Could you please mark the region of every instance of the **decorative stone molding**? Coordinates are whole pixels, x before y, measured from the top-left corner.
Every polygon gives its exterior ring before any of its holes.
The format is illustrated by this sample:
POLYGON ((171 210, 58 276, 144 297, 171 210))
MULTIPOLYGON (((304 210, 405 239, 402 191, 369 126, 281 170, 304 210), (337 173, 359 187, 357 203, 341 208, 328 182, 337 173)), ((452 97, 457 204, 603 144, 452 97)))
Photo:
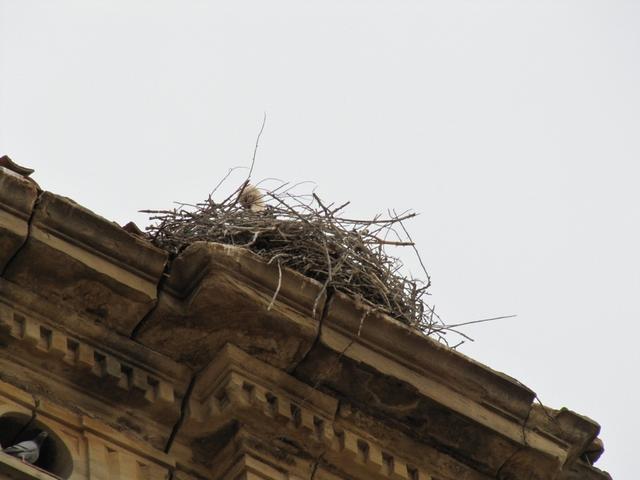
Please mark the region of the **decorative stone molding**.
POLYGON ((148 346, 197 368, 204 367, 225 342, 234 343, 269 364, 291 372, 306 384, 328 387, 360 408, 385 417, 417 441, 431 445, 443 451, 457 451, 460 457, 486 475, 496 476, 517 452, 520 460, 510 468, 529 468, 546 469, 544 475, 560 471, 578 457, 597 434, 599 427, 593 421, 581 421, 570 435, 562 429, 550 428, 533 415, 535 393, 518 382, 423 336, 397 321, 337 292, 324 308, 318 327, 303 333, 311 321, 308 316, 319 285, 284 268, 282 276, 282 287, 270 312, 268 307, 281 277, 275 268, 242 249, 221 245, 197 243, 186 249, 173 265, 158 306, 144 324, 137 339, 148 346), (385 400, 391 388, 397 391, 397 399, 385 400), (405 420, 408 416, 416 420, 410 426, 405 420))
POLYGON ((38 470, 22 461, 17 458, 4 454, 0 451, 0 478, 7 478, 13 480, 57 480, 57 477, 46 472, 38 470))
POLYGON ((104 382, 103 386, 110 390, 114 386, 131 393, 150 404, 156 403, 170 410, 177 410, 175 390, 172 383, 155 375, 147 370, 129 363, 117 355, 84 342, 17 312, 0 302, 0 330, 4 330, 12 338, 25 343, 30 347, 72 366, 82 374, 88 373, 104 382))
MULTIPOLYGON (((123 434, 94 419, 78 414, 74 414, 39 397, 36 404, 33 397, 6 383, 0 381, 0 417, 12 412, 23 414, 28 418, 36 412, 36 421, 46 426, 47 431, 53 432, 63 440, 72 457, 72 472, 68 480, 165 480, 169 478, 169 471, 175 467, 170 457, 161 452, 148 447, 145 443, 123 434)), ((5 458, 0 462, 8 465, 6 471, 0 465, 0 473, 9 471, 16 472, 11 478, 30 478, 47 480, 58 478, 24 464, 24 468, 17 469, 13 463, 5 458)))
POLYGON ((0 273, 4 270, 7 264, 21 247, 26 240, 29 230, 29 222, 38 193, 34 183, 4 167, 0 166, 0 273))
POLYGON ((144 369, 128 364, 113 354, 101 350, 42 324, 29 317, 25 317, 15 312, 11 316, 10 320, 6 322, 7 312, 0 311, 0 322, 2 326, 9 326, 9 333, 12 337, 30 344, 42 352, 61 358, 67 363, 72 366, 89 372, 107 383, 128 391, 139 393, 147 402, 152 403, 156 402, 171 406, 175 405, 175 392, 172 384, 154 376, 144 369))
POLYGON ((73 306, 79 311, 126 335, 130 334, 138 323, 153 307, 157 298, 157 287, 167 259, 167 253, 153 246, 148 242, 126 232, 117 225, 98 216, 68 199, 45 191, 39 196, 29 224, 29 235, 2 276, 12 282, 35 289, 42 296, 73 306))
POLYGON ((611 477, 588 464, 602 452, 598 424, 569 410, 541 409, 534 404, 535 394, 517 381, 476 362, 337 291, 327 296, 319 283, 285 268, 281 270, 243 248, 199 242, 185 249, 164 274, 167 254, 70 200, 38 189, 34 183, 0 165, 0 378, 25 391, 0 383, 0 416, 8 407, 27 415, 37 407, 27 392, 46 399, 39 412, 74 452, 73 479, 134 480, 164 479, 171 470, 173 480, 235 480, 239 479, 316 480, 477 480, 526 478, 530 480, 605 480, 611 477), (120 434, 106 425, 137 433, 133 437, 120 434))
MULTIPOLYGON (((443 451, 456 451, 459 458, 486 475, 497 476, 518 452, 519 462, 511 466, 518 472, 537 471, 541 478, 553 478, 570 465, 575 452, 590 443, 600 430, 595 422, 567 411, 562 414, 571 428, 551 428, 532 413, 535 394, 518 382, 412 331, 406 326, 383 314, 370 312, 367 307, 337 292, 333 297, 322 325, 319 340, 293 373, 296 378, 337 392, 359 408, 383 417, 417 440, 432 445, 443 451), (413 420, 407 425, 406 418, 413 420)), ((560 424, 560 417, 552 422, 560 424)))
MULTIPOLYGON (((22 386, 35 394, 47 395, 63 404, 69 403, 73 408, 92 412, 113 425, 136 430, 157 448, 161 448, 167 441, 181 413, 181 402, 189 380, 187 370, 178 378, 167 376, 167 371, 157 369, 135 357, 129 356, 122 350, 114 350, 105 345, 69 333, 53 326, 43 319, 5 303, 0 296, 0 378, 22 386)), ((129 339, 131 349, 137 349, 139 358, 142 347, 129 339)), ((145 356, 147 360, 153 359, 156 354, 150 353, 145 356)), ((180 372, 181 368, 173 367, 174 373, 180 372)))
POLYGON ((158 305, 137 332, 136 339, 143 344, 176 360, 185 363, 196 370, 204 368, 226 342, 240 346, 259 358, 279 368, 287 369, 301 359, 317 337, 319 320, 324 307, 325 296, 319 283, 283 267, 280 275, 277 266, 268 264, 246 249, 213 243, 197 242, 184 250, 172 263, 167 281, 163 283, 158 305), (271 302, 277 290, 276 302, 271 302))
POLYGON ((320 441, 332 441, 334 437, 331 427, 338 404, 337 400, 297 381, 283 372, 252 357, 233 345, 227 344, 209 366, 197 379, 190 398, 189 415, 182 432, 191 436, 197 436, 215 431, 220 424, 216 424, 217 418, 226 424, 229 412, 264 415, 278 423, 295 429, 320 441), (237 412, 245 408, 246 412, 237 412))
MULTIPOLYGON (((179 433, 179 441, 184 444, 193 444, 223 429, 233 421, 253 432, 258 431, 263 441, 287 439, 304 449, 305 454, 314 457, 321 457, 354 478, 386 478, 400 480, 431 480, 427 466, 418 464, 416 459, 408 459, 390 445, 380 445, 372 436, 353 430, 346 421, 336 421, 337 400, 250 356, 233 345, 227 345, 210 365, 198 378, 194 386, 189 405, 189 413, 179 433)), ((206 458, 195 458, 191 460, 196 463, 206 463, 206 458)), ((203 472, 200 468, 190 465, 191 469, 203 472)), ((218 462, 213 471, 221 471, 218 462)))
POLYGON ((128 448, 118 445, 92 433, 84 433, 88 447, 89 477, 92 480, 164 480, 169 478, 169 472, 166 466, 159 465, 131 452, 128 448))

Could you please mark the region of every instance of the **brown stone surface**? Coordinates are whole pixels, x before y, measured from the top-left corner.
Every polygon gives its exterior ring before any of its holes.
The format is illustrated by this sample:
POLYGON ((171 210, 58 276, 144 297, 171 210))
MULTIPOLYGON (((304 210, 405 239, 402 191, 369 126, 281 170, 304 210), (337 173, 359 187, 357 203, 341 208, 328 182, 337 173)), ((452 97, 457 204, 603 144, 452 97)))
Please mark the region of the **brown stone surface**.
POLYGON ((54 480, 57 478, 45 471, 40 471, 12 456, 0 452, 0 478, 8 480, 54 480))
MULTIPOLYGON (((283 269, 281 280, 276 265, 268 265, 246 249, 217 244, 198 242, 186 249, 172 264, 168 280, 164 284, 157 307, 146 320, 135 338, 144 345, 197 369, 204 367, 226 343, 233 343, 259 358, 281 368, 288 369, 304 356, 316 338, 319 321, 311 318, 314 303, 321 290, 320 284, 288 269, 283 269), (280 283, 276 302, 268 308, 280 283)), ((316 308, 316 317, 320 316, 324 306, 324 295, 321 295, 316 308)))
POLYGON ((395 359, 419 373, 424 374, 479 402, 489 403, 509 414, 522 418, 526 417, 535 396, 534 392, 516 380, 479 363, 433 339, 420 334, 414 329, 380 312, 372 312, 369 307, 337 291, 333 297, 323 324, 326 328, 347 336, 350 340, 357 339, 357 343, 374 345, 388 356, 395 359))
POLYGON ((116 427, 131 429, 146 437, 151 444, 161 447, 166 443, 173 427, 179 418, 181 400, 191 378, 189 369, 149 349, 98 324, 86 321, 73 312, 51 304, 20 287, 0 278, 0 378, 20 386, 29 392, 70 404, 70 408, 79 411, 91 411, 116 427), (154 419, 156 423, 150 424, 149 419, 154 419))
POLYGON ((600 431, 600 426, 594 421, 587 417, 578 414, 568 409, 564 408, 557 410, 537 404, 532 407, 531 413, 528 419, 528 424, 541 431, 547 432, 561 439, 568 445, 566 464, 572 464, 580 459, 584 453, 588 451, 596 439, 600 431))
POLYGON ((100 217, 70 200, 45 191, 39 198, 31 222, 30 234, 25 244, 15 256, 3 276, 12 282, 31 288, 42 296, 75 308, 125 335, 129 335, 138 323, 154 306, 157 298, 157 287, 167 259, 167 254, 149 243, 122 230, 119 226, 100 217))
POLYGON ((319 283, 266 262, 242 248, 199 242, 186 249, 172 263, 162 283, 167 254, 68 199, 44 192, 35 204, 38 189, 16 173, 0 169, 0 421, 5 414, 32 418, 67 448, 73 460, 72 480, 177 479, 362 480, 605 480, 611 477, 590 465, 602 453, 598 424, 569 410, 554 410, 534 405, 535 393, 515 380, 446 347, 338 292, 325 296, 319 283))
MULTIPOLYGON (((58 452, 66 451, 69 455, 57 473, 71 480, 166 480, 169 476, 169 470, 174 468, 174 463, 171 457, 149 446, 138 438, 110 428, 101 422, 83 414, 70 412, 45 398, 27 394, 9 384, 0 382, 0 421, 8 415, 20 415, 27 421, 36 410, 35 423, 39 429, 47 429, 51 436, 56 438, 56 447, 58 452)), ((9 471, 16 475, 23 475, 8 478, 31 478, 46 479, 57 478, 22 463, 23 468, 17 467, 15 463, 5 457, 0 459, 0 478, 9 471)), ((47 454, 46 449, 53 446, 43 445, 43 455, 47 454)))
POLYGON ((535 395, 520 383, 412 331, 402 324, 382 314, 368 313, 366 307, 341 294, 335 294, 330 301, 321 329, 319 340, 293 372, 296 377, 308 383, 333 392, 375 418, 439 450, 457 452, 456 456, 479 471, 494 477, 502 471, 522 476, 534 464, 538 475, 551 478, 575 460, 577 451, 582 453, 600 429, 595 422, 567 411, 561 411, 553 421, 555 429, 541 421, 533 404, 535 395))
POLYGON ((28 178, 34 171, 33 169, 19 165, 12 161, 11 158, 4 154, 0 159, 0 166, 20 175, 24 178, 28 178))
POLYGON ((26 240, 29 229, 29 221, 37 195, 37 190, 34 184, 20 175, 0 166, 0 274, 26 240))
MULTIPOLYGON (((262 445, 261 450, 277 458, 296 462, 295 458, 322 458, 325 466, 350 478, 404 478, 412 480, 411 472, 423 479, 433 477, 463 480, 482 480, 489 477, 475 470, 475 466, 466 465, 450 454, 454 449, 444 450, 413 439, 413 433, 363 412, 341 402, 339 410, 337 400, 252 357, 229 344, 197 379, 192 392, 187 416, 180 430, 178 440, 183 446, 175 453, 188 471, 198 471, 206 477, 207 471, 222 472, 229 452, 214 449, 214 445, 224 445, 240 429, 253 436, 253 445, 262 445)), ((476 449, 478 440, 490 442, 478 454, 492 455, 492 449, 502 453, 501 445, 491 444, 491 436, 469 425, 465 444, 458 445, 459 450, 476 449)), ((519 447, 515 447, 508 453, 515 454, 519 447)), ((452 436, 459 435, 451 429, 452 436)))

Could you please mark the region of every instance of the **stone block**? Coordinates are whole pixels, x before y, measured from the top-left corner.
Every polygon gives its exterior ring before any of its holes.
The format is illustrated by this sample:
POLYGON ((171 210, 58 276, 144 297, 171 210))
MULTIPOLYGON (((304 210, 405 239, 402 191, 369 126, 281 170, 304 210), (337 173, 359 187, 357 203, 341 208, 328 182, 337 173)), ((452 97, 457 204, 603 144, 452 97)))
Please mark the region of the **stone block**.
MULTIPOLYGON (((154 307, 157 297, 157 286, 167 259, 167 254, 144 240, 126 232, 116 224, 98 216, 67 198, 44 192, 40 197, 32 217, 29 237, 4 273, 5 278, 17 284, 31 289, 55 303, 61 303, 68 307, 72 307, 81 315, 90 317, 125 335, 129 335, 138 323, 154 307)), ((28 202, 24 200, 24 211, 28 202)))
POLYGON ((29 232, 29 222, 38 193, 34 183, 4 167, 0 167, 0 273, 4 271, 7 264, 19 250, 26 240, 29 232))
POLYGON ((246 249, 212 243, 198 242, 188 248, 173 262, 168 279, 163 285, 158 304, 137 333, 136 339, 146 346, 197 369, 205 366, 226 343, 232 343, 272 365, 286 369, 302 358, 317 336, 320 314, 323 309, 325 297, 320 284, 284 267, 280 278, 277 266, 268 264, 246 249), (313 319, 313 307, 317 298, 316 315, 313 319), (271 303, 277 290, 276 300, 271 303))

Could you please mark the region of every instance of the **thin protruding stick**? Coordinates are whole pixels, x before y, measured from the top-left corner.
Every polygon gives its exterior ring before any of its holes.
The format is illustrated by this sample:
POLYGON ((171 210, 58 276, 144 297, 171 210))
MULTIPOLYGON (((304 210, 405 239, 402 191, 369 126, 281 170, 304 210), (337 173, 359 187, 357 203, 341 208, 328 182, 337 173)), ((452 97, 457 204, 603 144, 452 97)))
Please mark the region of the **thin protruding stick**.
POLYGON ((281 264, 279 260, 278 260, 277 264, 278 266, 278 270, 279 274, 277 287, 272 298, 267 310, 270 311, 273 306, 275 302, 281 287, 282 281, 282 273, 281 264))

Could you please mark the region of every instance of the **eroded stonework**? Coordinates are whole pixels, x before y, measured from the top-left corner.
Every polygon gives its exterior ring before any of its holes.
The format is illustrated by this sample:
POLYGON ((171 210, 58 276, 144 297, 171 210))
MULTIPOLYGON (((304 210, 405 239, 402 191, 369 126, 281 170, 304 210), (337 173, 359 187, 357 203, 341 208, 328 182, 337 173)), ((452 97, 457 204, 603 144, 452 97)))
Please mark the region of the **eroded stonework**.
POLYGON ((534 404, 535 394, 514 379, 494 371, 335 291, 316 300, 323 286, 290 270, 280 272, 243 248, 196 242, 169 263, 167 253, 66 198, 42 190, 18 169, 11 170, 0 163, 0 442, 6 445, 21 436, 44 429, 51 434, 35 467, 0 452, 0 478, 14 479, 185 480, 277 479, 282 480, 394 479, 399 480, 606 480, 610 476, 591 465, 603 451, 596 422, 568 410, 543 409, 534 404), (276 301, 269 309, 275 289, 280 288, 276 301))

